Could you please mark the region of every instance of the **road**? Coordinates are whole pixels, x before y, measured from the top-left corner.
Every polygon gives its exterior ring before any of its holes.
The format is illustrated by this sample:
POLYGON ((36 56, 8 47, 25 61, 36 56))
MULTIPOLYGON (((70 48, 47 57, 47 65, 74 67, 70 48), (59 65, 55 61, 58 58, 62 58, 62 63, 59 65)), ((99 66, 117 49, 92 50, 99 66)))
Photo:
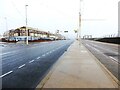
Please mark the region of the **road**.
POLYGON ((119 77, 120 73, 120 71, 118 72, 120 65, 120 59, 119 61, 120 53, 118 51, 118 45, 117 44, 113 44, 100 42, 88 40, 83 40, 82 43, 86 46, 89 51, 90 49, 90 53, 91 51, 95 57, 96 56, 103 65, 117 78, 120 79, 119 77))
POLYGON ((50 69, 52 66, 58 59, 67 49, 71 44, 74 41, 70 40, 61 40, 63 41, 58 41, 48 42, 25 45, 23 44, 4 44, 0 46, 1 49, 2 47, 2 53, 0 54, 2 57, 2 68, 2 75, 0 75, 0 78, 2 78, 2 88, 32 88, 34 89, 37 85, 47 73, 50 69))

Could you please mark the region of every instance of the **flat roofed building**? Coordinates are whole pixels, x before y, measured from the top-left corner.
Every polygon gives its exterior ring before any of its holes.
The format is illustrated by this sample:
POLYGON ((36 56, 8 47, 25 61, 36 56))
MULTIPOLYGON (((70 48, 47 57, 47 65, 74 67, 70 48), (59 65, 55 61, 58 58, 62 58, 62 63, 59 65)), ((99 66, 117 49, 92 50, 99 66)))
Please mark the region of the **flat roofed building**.
POLYGON ((26 28, 24 25, 23 27, 15 28, 17 29, 12 29, 4 33, 4 35, 3 36, 7 39, 5 40, 14 41, 25 41, 27 37, 26 30, 27 30, 28 36, 28 40, 36 40, 45 39, 43 40, 47 39, 45 40, 51 39, 49 40, 63 39, 63 36, 59 34, 55 34, 51 33, 48 31, 49 32, 43 31, 37 28, 27 27, 27 29, 26 28))
MULTIPOLYGON (((4 33, 3 37, 4 36, 6 39, 7 40, 11 40, 9 41, 16 40, 14 41, 22 40, 26 40, 27 36, 26 31, 26 27, 24 26, 16 29, 12 29, 4 33)), ((28 40, 37 40, 43 38, 48 38, 49 34, 48 32, 42 31, 36 28, 27 27, 28 36, 28 40)))

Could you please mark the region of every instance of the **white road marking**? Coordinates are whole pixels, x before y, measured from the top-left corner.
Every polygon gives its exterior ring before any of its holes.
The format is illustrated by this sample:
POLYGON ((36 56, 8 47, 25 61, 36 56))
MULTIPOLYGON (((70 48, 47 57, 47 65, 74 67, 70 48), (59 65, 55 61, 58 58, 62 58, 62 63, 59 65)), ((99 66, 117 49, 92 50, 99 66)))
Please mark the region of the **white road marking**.
POLYGON ((51 53, 52 53, 52 51, 48 52, 51 53))
MULTIPOLYGON (((12 53, 20 51, 21 50, 17 50, 13 51, 0 54, 1 55, 9 54, 12 53)), ((42 46, 34 46, 26 49, 30 49, 38 47, 44 47, 44 45, 40 45, 42 46)))
POLYGON ((119 61, 113 57, 109 56, 110 58, 117 62, 119 61))
POLYGON ((40 57, 36 58, 38 59, 42 58, 40 57))
POLYGON ((98 52, 102 52, 101 51, 95 48, 92 48, 98 52))
MULTIPOLYGON (((104 54, 99 50, 87 44, 86 43, 87 46, 92 48, 102 54, 107 58, 111 58, 111 60, 117 63, 119 63, 118 60, 111 56, 109 56, 109 57, 104 54)), ((94 46, 95 46, 95 45, 94 44, 94 46)))
POLYGON ((46 54, 50 54, 48 53, 50 52, 46 53, 46 54))
POLYGON ((25 66, 25 64, 22 65, 18 67, 19 69, 25 66))
POLYGON ((92 46, 91 46, 88 44, 85 45, 89 47, 90 47, 97 51, 97 52, 101 52, 101 51, 97 49, 92 46))
POLYGON ((30 63, 35 62, 33 61, 35 60, 31 60, 31 61, 28 62, 30 63))
POLYGON ((0 76, 0 78, 1 78, 13 72, 14 71, 10 71, 0 76))
POLYGON ((88 45, 87 43, 86 46, 90 47, 89 43, 88 45))
POLYGON ((113 52, 114 54, 118 54, 118 52, 114 52, 108 49, 101 47, 97 45, 91 44, 92 45, 95 47, 99 48, 103 50, 105 50, 109 52, 113 52))
POLYGON ((41 55, 44 57, 45 55, 46 54, 41 55))
POLYGON ((13 51, 9 52, 0 54, 1 55, 3 55, 15 52, 17 51, 13 51))

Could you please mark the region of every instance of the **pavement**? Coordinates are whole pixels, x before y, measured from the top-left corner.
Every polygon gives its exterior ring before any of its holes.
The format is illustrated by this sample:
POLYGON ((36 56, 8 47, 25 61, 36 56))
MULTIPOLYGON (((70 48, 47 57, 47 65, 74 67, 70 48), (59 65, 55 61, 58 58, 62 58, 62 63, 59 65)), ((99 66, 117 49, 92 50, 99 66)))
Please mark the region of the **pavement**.
POLYGON ((42 89, 47 88, 118 88, 118 86, 117 82, 113 79, 112 75, 109 74, 108 71, 106 71, 105 67, 102 66, 98 59, 93 56, 81 43, 80 46, 78 41, 75 41, 68 49, 59 59, 54 65, 50 71, 42 81, 38 84, 37 89, 38 90, 38 88, 42 89))

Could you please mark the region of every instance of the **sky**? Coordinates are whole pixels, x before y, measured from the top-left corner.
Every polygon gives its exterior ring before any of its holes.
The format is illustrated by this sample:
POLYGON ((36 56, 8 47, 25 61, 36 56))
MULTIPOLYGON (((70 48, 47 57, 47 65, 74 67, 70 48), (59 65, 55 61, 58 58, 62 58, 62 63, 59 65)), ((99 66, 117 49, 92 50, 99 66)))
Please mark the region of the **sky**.
POLYGON ((27 9, 28 25, 29 27, 38 28, 41 30, 45 31, 49 31, 55 34, 56 30, 60 30, 60 33, 70 38, 72 38, 76 37, 76 35, 73 31, 79 29, 79 11, 81 6, 82 23, 81 21, 81 35, 93 35, 93 37, 102 37, 106 35, 115 34, 119 33, 118 32, 118 1, 120 1, 120 0, 81 0, 81 5, 79 2, 80 0, 1 0, 0 3, 0 34, 2 34, 6 31, 12 29, 14 29, 18 27, 25 26, 25 5, 28 5, 27 9), (68 31, 68 33, 64 33, 64 31, 68 31))

